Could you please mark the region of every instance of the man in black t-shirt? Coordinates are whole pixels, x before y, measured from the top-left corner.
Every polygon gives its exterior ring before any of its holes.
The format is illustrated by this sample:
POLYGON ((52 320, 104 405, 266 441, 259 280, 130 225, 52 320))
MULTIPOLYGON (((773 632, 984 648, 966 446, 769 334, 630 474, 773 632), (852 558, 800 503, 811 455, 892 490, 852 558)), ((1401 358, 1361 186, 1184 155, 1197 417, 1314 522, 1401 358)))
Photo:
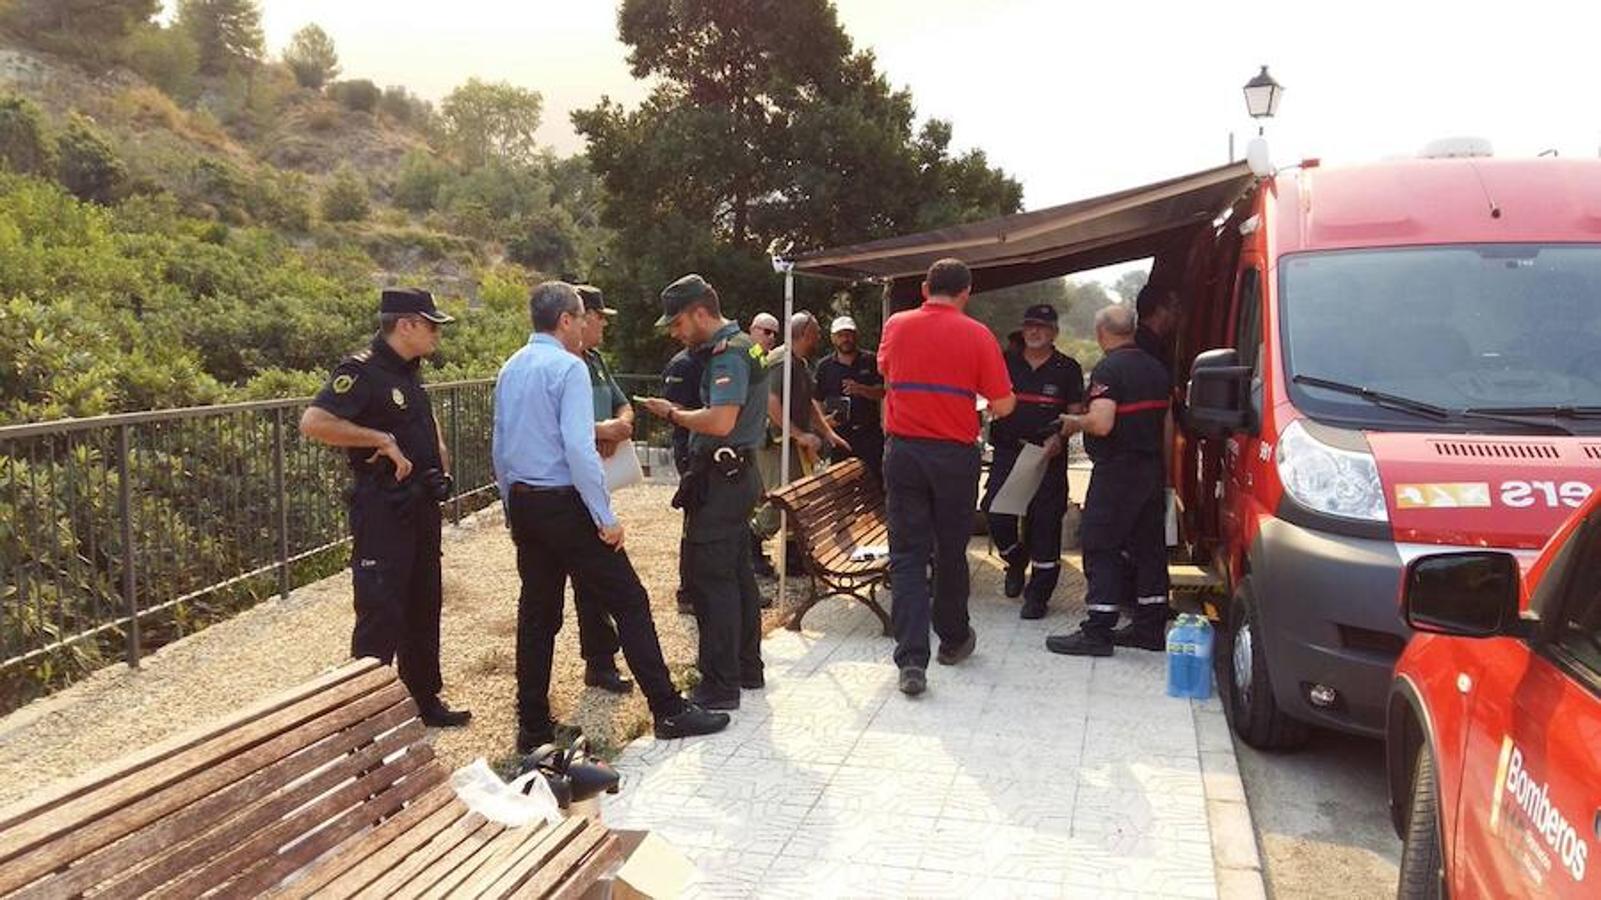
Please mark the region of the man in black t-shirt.
POLYGON ((1108 656, 1114 652, 1114 631, 1120 607, 1132 599, 1135 612, 1132 627, 1117 634, 1121 645, 1160 650, 1164 644, 1168 586, 1164 532, 1165 503, 1164 428, 1169 406, 1168 375, 1158 360, 1134 345, 1135 324, 1130 309, 1111 305, 1096 314, 1096 337, 1105 354, 1090 376, 1087 413, 1062 417, 1062 433, 1083 432, 1086 451, 1094 464, 1081 525, 1087 616, 1078 633, 1048 637, 1048 650, 1071 655, 1108 656), (1133 570, 1134 598, 1126 597, 1129 565, 1133 570))
POLYGON ((1136 346, 1150 355, 1163 365, 1171 385, 1174 364, 1173 345, 1179 314, 1179 302, 1177 292, 1171 287, 1147 283, 1139 292, 1136 302, 1138 325, 1134 340, 1136 346))
POLYGON ((1024 350, 1003 354, 1017 402, 1015 413, 992 424, 989 436, 995 453, 982 503, 992 540, 1006 564, 1004 590, 1007 597, 1025 597, 1020 613, 1023 619, 1041 619, 1060 576, 1061 532, 1068 494, 1066 441, 1059 433, 1059 417, 1066 412, 1081 412, 1084 387, 1082 369, 1076 361, 1057 350, 1054 344, 1058 331, 1058 312, 1048 304, 1037 304, 1026 309, 1021 330, 1024 350), (1041 445, 1048 459, 1045 474, 1028 507, 1023 532, 1019 529, 1019 516, 992 512, 991 503, 1012 471, 1025 443, 1041 445))
POLYGON ((369 345, 342 360, 301 418, 300 431, 309 438, 347 451, 355 482, 348 504, 354 544, 351 551, 356 619, 352 637, 352 656, 397 662, 398 674, 417 704, 422 722, 433 727, 461 727, 470 719, 470 712, 449 709, 440 699, 441 519, 439 504, 450 492, 448 455, 420 376, 420 360, 437 350, 441 326, 455 320, 438 309, 428 291, 391 288, 382 292, 378 332, 369 345))
POLYGON ((848 315, 833 319, 830 330, 835 351, 822 359, 816 366, 817 398, 839 434, 849 445, 849 450, 835 449, 834 459, 860 457, 874 477, 881 480, 884 439, 880 406, 885 390, 874 353, 858 347, 856 323, 848 315))

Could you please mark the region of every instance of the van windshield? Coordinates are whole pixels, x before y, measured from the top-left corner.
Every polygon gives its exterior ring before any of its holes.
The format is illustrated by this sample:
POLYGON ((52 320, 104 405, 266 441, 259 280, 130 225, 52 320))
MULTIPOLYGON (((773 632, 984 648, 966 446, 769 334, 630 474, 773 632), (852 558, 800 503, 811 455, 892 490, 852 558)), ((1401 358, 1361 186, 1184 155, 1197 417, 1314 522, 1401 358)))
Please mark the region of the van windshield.
MULTIPOLYGON (((1553 420, 1578 434, 1601 434, 1601 245, 1556 244, 1548 245, 1467 245, 1295 254, 1280 260, 1281 321, 1292 398, 1305 414, 1362 427, 1418 431, 1421 419, 1407 411, 1315 384, 1319 380, 1363 388, 1454 411, 1469 410, 1511 414, 1547 433, 1553 420)), ((1427 430, 1518 431, 1518 423, 1467 418, 1423 425, 1427 430)))

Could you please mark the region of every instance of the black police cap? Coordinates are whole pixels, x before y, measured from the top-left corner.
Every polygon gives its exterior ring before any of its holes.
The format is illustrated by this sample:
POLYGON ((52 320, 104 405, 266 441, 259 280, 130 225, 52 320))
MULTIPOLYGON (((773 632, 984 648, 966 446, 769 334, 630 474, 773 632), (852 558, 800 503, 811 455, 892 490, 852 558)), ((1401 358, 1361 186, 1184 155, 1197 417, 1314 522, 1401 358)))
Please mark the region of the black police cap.
POLYGON ((381 295, 380 314, 416 314, 432 322, 443 324, 455 321, 453 317, 438 309, 432 296, 428 291, 414 288, 391 288, 383 290, 381 295))
POLYGON ((599 312, 607 316, 614 316, 618 314, 618 310, 605 306, 603 292, 595 286, 586 284, 580 284, 574 286, 582 301, 585 311, 599 312))
POLYGON ((712 293, 712 288, 701 275, 691 273, 678 279, 666 287, 661 293, 663 313, 656 323, 656 327, 665 327, 694 302, 712 293))
POLYGON ((1058 327, 1058 313, 1051 304, 1035 304, 1026 309, 1023 316, 1023 324, 1035 324, 1058 327))

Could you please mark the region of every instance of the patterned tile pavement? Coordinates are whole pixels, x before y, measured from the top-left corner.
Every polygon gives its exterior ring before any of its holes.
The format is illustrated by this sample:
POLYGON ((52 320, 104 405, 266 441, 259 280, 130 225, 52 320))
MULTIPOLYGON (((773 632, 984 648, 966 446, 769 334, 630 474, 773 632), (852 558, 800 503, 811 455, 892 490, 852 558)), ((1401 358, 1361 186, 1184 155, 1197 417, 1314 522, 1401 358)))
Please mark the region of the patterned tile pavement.
MULTIPOLYGON (((991 577, 976 577, 971 613, 979 637, 976 655, 957 667, 931 666, 929 693, 912 700, 897 693, 891 643, 865 609, 834 600, 812 611, 801 634, 778 630, 764 642, 768 687, 747 693, 728 731, 708 738, 665 742, 644 738, 628 746, 617 761, 624 789, 604 805, 604 819, 612 827, 651 829, 684 851, 700 871, 688 896, 714 898, 923 897, 1216 897, 1218 886, 1208 792, 1222 748, 1198 734, 1202 718, 1219 717, 1216 706, 1166 698, 1163 655, 1132 650, 1094 661, 1049 655, 1042 646, 1045 635, 1070 628, 1081 613, 1074 603, 1035 623, 1018 620, 1016 603, 985 592, 991 577)), ((974 553, 975 577, 990 562, 974 553)), ((1231 747, 1223 768, 1233 772, 1231 747)))

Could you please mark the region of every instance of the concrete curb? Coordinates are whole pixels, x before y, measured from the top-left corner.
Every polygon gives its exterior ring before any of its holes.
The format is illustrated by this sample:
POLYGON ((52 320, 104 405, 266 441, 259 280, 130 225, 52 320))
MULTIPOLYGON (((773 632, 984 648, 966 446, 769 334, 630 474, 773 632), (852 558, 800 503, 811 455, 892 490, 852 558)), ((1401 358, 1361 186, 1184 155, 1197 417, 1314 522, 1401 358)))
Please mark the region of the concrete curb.
POLYGON ((1218 895, 1221 900, 1255 900, 1266 897, 1265 883, 1250 810, 1241 779, 1231 734, 1218 699, 1191 704, 1200 754, 1204 793, 1218 895))

